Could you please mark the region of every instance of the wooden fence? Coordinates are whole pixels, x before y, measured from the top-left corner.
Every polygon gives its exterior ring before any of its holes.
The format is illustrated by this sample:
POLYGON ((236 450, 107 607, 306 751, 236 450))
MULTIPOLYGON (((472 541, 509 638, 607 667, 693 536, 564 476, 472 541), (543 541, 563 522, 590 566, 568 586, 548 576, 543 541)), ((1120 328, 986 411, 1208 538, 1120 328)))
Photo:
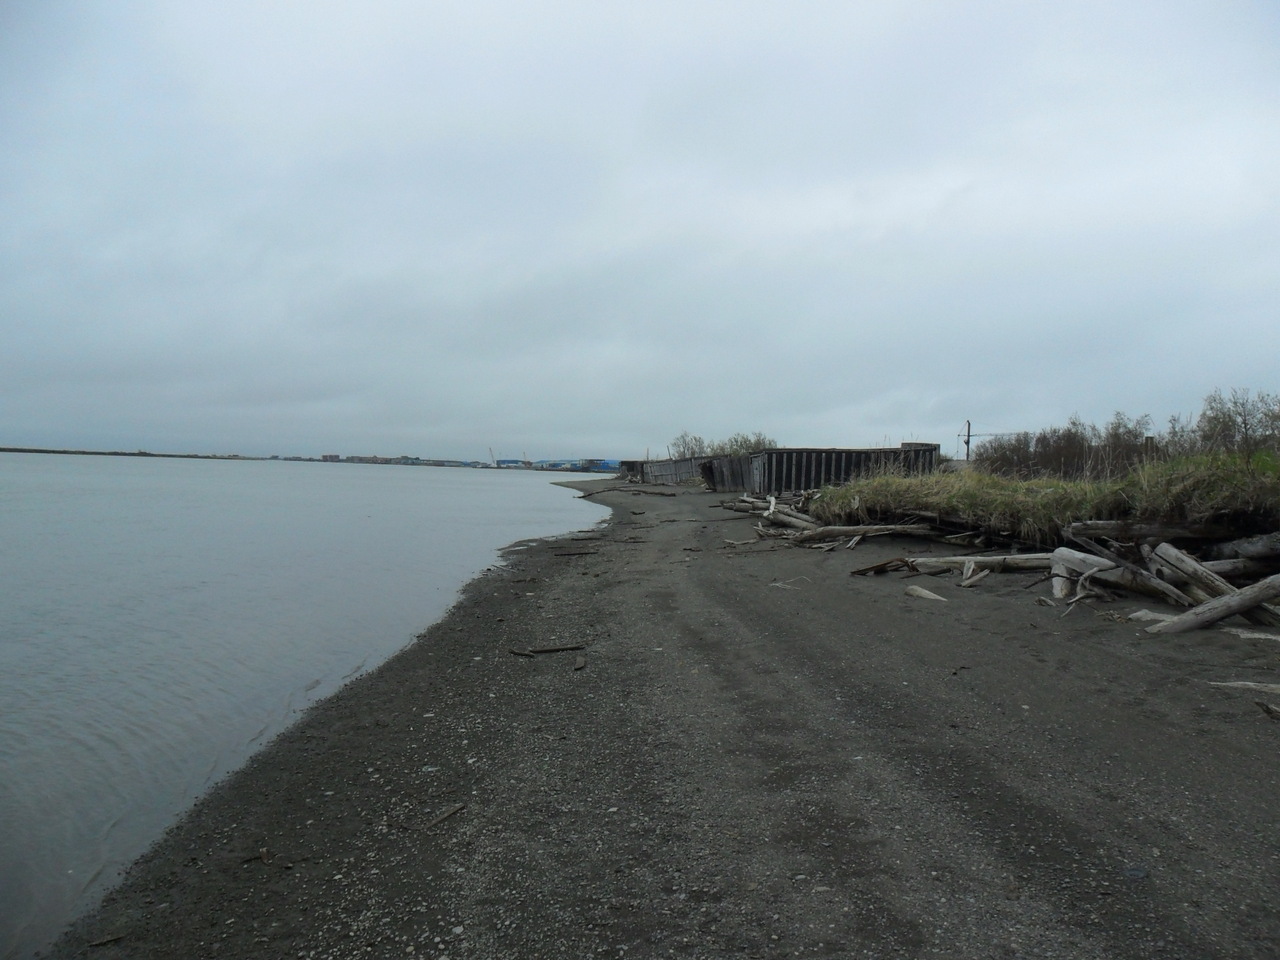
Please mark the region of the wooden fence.
POLYGON ((674 460, 624 462, 623 468, 630 475, 646 483, 669 484, 685 483, 700 478, 714 491, 776 495, 814 489, 827 485, 846 482, 852 478, 882 469, 901 469, 911 473, 930 472, 938 467, 940 448, 939 444, 905 443, 896 448, 834 449, 800 448, 773 449, 742 456, 703 457, 674 460))
POLYGON ((704 457, 649 461, 623 462, 624 471, 643 482, 658 484, 678 484, 696 480, 702 477, 700 466, 710 458, 704 457))
POLYGON ((814 489, 827 485, 847 482, 852 478, 885 469, 902 470, 909 473, 927 473, 937 468, 940 445, 911 443, 895 448, 837 449, 787 449, 766 451, 752 456, 750 486, 743 488, 730 487, 725 489, 745 489, 749 492, 777 495, 814 489))

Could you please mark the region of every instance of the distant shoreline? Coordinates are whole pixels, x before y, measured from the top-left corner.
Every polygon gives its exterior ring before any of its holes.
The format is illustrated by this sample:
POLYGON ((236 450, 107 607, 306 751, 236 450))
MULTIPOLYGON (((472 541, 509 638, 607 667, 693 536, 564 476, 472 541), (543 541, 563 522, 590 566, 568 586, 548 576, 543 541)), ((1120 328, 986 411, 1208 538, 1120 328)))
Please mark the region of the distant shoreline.
POLYGON ((287 458, 275 457, 252 457, 235 454, 157 453, 146 451, 112 451, 10 447, 0 447, 0 453, 18 453, 99 456, 143 457, 160 458, 199 459, 261 460, 284 459, 321 462, 317 458, 291 457, 287 458))
POLYGON ((319 457, 287 456, 249 456, 237 454, 161 453, 140 450, 136 451, 116 451, 14 447, 2 446, 0 453, 9 453, 178 459, 195 459, 245 461, 329 463, 450 467, 463 467, 478 469, 526 470, 540 472, 583 473, 616 473, 618 461, 539 461, 530 466, 523 465, 517 466, 500 462, 496 464, 483 461, 467 461, 405 457, 353 457, 337 458, 335 454, 319 457), (556 465, 540 467, 541 462, 556 465))

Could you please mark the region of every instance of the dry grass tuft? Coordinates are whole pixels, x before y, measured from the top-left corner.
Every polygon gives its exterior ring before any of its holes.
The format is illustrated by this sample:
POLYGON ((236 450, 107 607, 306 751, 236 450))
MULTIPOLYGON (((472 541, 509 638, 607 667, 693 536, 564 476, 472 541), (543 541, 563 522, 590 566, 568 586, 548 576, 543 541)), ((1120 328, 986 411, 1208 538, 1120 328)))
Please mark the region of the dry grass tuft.
POLYGON ((1018 480, 976 471, 907 475, 885 472, 826 489, 808 508, 822 523, 841 524, 894 521, 916 516, 961 529, 979 530, 1043 547, 1059 544, 1062 525, 1081 520, 1133 520, 1183 522, 1226 522, 1239 527, 1242 535, 1280 527, 1280 470, 1275 462, 1256 457, 1248 462, 1236 455, 1216 455, 1144 464, 1122 479, 1103 481, 1047 479, 1018 480))
POLYGON ((1123 494, 1132 504, 1132 516, 1136 519, 1187 522, 1224 522, 1247 528, 1271 531, 1280 526, 1280 465, 1273 456, 1258 454, 1248 458, 1237 454, 1208 454, 1141 465, 1122 481, 1123 494))

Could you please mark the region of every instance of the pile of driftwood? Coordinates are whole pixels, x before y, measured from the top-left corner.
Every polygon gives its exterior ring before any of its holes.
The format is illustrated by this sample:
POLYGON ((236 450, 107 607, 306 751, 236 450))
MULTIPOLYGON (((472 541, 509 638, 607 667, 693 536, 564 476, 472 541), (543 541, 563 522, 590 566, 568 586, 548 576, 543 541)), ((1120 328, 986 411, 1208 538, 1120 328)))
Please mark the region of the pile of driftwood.
MULTIPOLYGON (((784 538, 797 545, 809 545, 832 550, 843 541, 849 541, 848 546, 855 546, 863 537, 892 534, 904 536, 921 536, 956 541, 956 535, 945 536, 934 526, 921 522, 894 524, 846 526, 825 526, 803 511, 804 494, 785 498, 774 497, 758 498, 747 496, 720 503, 724 508, 757 516, 759 519, 754 528, 758 538, 784 538)), ((968 538, 968 533, 959 537, 968 538)))
MULTIPOLYGON (((1051 581, 1054 599, 1071 604, 1087 599, 1114 599, 1116 590, 1153 597, 1185 609, 1181 614, 1163 619, 1147 628, 1151 633, 1175 633, 1204 627, 1238 614, 1257 626, 1280 627, 1280 610, 1268 603, 1280 596, 1280 532, 1241 539, 1214 539, 1216 531, 1173 525, 1096 521, 1070 524, 1061 531, 1065 545, 1048 552, 944 557, 900 557, 852 571, 856 575, 902 570, 910 574, 960 573, 960 586, 972 586, 994 571, 1044 571, 1041 580, 1051 581)), ((742 498, 721 504, 728 509, 758 515, 757 537, 785 538, 789 543, 831 549, 844 544, 854 547, 865 537, 884 535, 928 537, 956 544, 968 535, 949 534, 926 522, 826 527, 801 510, 802 499, 742 498)))

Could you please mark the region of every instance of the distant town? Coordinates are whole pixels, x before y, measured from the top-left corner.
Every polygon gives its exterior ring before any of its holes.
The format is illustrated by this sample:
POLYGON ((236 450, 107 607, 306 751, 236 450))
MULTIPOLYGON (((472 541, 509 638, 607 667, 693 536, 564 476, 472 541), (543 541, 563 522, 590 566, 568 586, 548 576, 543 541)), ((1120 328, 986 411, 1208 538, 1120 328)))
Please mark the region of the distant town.
POLYGON ((499 459, 464 461, 460 460, 423 458, 405 455, 394 457, 325 454, 318 457, 284 456, 248 456, 236 454, 155 453, 143 450, 133 451, 113 451, 4 447, 0 447, 0 453, 20 453, 198 459, 277 461, 448 467, 576 472, 614 473, 620 470, 620 460, 589 458, 550 460, 499 459))
MULTIPOLYGON (((557 460, 544 460, 496 459, 485 461, 473 461, 426 459, 415 457, 342 456, 337 454, 326 454, 319 458, 320 462, 372 464, 386 464, 412 466, 429 466, 536 470, 570 472, 617 472, 620 468, 620 461, 616 459, 598 459, 592 458, 557 460)), ((308 459, 298 457, 278 458, 263 458, 297 460, 308 459)))

